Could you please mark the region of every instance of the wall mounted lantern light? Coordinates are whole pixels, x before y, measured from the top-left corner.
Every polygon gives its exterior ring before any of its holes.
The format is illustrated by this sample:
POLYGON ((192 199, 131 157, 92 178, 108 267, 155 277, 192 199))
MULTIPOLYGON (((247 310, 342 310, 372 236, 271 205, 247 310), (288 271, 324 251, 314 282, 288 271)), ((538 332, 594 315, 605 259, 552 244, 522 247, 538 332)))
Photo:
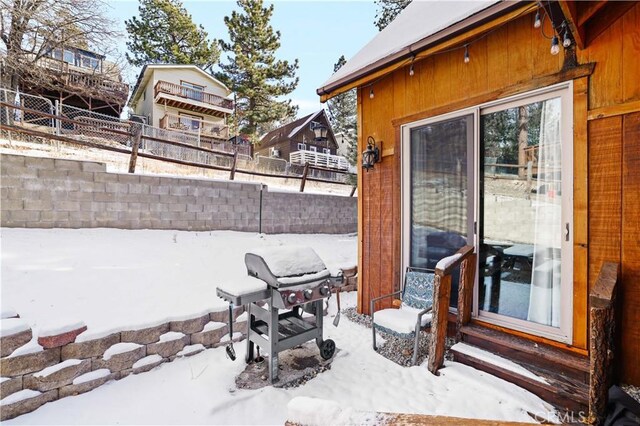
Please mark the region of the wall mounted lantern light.
MULTIPOLYGON (((367 146, 366 150, 362 154, 362 166, 368 173, 368 170, 373 168, 375 163, 381 162, 380 153, 380 148, 376 145, 376 141, 373 137, 369 136, 367 140, 367 146)), ((379 144, 381 148, 382 142, 381 140, 378 144, 379 144)))
POLYGON ((322 141, 326 141, 327 139, 328 128, 322 124, 317 122, 312 122, 311 125, 311 129, 314 133, 314 140, 317 141, 321 142, 322 141))

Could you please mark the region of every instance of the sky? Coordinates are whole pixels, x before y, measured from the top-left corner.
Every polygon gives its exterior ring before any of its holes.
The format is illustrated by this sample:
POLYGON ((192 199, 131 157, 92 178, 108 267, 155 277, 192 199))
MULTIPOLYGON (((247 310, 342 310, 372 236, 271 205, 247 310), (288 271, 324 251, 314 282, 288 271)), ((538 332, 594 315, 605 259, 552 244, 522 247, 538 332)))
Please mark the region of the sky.
MULTIPOLYGON (((378 33, 374 23, 376 6, 372 1, 333 1, 280 0, 273 2, 274 10, 271 21, 272 26, 281 33, 281 47, 276 53, 276 58, 291 61, 297 58, 299 62, 298 76, 299 80, 298 88, 288 96, 299 107, 298 118, 319 110, 322 106, 315 91, 333 74, 333 66, 342 54, 348 59, 356 53, 378 33)), ((228 40, 228 32, 223 19, 239 8, 235 1, 219 0, 183 1, 184 6, 191 15, 195 23, 202 24, 211 38, 228 40)), ((138 1, 130 0, 110 0, 108 14, 119 23, 124 34, 119 47, 121 52, 125 52, 127 36, 123 22, 138 13, 138 1)), ((134 84, 139 69, 135 68, 124 76, 128 83, 134 84)))

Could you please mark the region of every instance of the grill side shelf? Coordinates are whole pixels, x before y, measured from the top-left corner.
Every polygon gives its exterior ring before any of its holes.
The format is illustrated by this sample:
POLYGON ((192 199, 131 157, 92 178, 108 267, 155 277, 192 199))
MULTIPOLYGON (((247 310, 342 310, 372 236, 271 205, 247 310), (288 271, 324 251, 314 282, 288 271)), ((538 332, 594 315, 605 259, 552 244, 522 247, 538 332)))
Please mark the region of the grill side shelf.
POLYGON ((232 294, 226 291, 222 290, 218 288, 216 292, 217 296, 232 304, 236 306, 240 306, 259 301, 268 299, 271 297, 271 293, 269 289, 266 289, 251 293, 236 295, 238 294, 232 294))

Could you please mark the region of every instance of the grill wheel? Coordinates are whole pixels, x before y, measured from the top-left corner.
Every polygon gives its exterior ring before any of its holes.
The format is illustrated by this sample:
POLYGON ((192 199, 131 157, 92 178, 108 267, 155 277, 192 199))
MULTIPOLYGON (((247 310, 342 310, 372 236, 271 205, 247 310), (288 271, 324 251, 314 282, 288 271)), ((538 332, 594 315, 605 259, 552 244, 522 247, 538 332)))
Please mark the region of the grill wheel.
POLYGON ((321 357, 325 360, 328 360, 334 355, 336 346, 334 341, 330 339, 328 339, 323 341, 321 345, 319 345, 320 353, 321 357))

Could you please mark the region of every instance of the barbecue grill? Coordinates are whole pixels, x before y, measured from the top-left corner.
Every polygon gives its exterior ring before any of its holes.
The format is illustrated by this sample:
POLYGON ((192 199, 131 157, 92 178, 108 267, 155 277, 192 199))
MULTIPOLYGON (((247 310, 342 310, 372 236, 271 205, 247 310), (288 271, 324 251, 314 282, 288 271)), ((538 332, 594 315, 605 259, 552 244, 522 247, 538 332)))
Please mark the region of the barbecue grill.
MULTIPOLYGON (((233 335, 231 314, 233 306, 245 306, 248 317, 246 363, 254 361, 254 348, 259 357, 259 348, 267 352, 270 383, 278 381, 278 353, 315 339, 322 358, 326 360, 331 358, 335 351, 335 344, 331 339, 323 340, 323 301, 330 297, 332 287, 341 281, 341 277, 331 277, 329 271, 313 249, 306 247, 270 247, 253 251, 245 254, 245 260, 248 276, 241 281, 220 285, 217 290, 217 295, 230 303, 230 334, 233 335), (303 313, 312 314, 303 320, 303 313)), ((235 360, 235 353, 230 345, 228 351, 235 360)))

